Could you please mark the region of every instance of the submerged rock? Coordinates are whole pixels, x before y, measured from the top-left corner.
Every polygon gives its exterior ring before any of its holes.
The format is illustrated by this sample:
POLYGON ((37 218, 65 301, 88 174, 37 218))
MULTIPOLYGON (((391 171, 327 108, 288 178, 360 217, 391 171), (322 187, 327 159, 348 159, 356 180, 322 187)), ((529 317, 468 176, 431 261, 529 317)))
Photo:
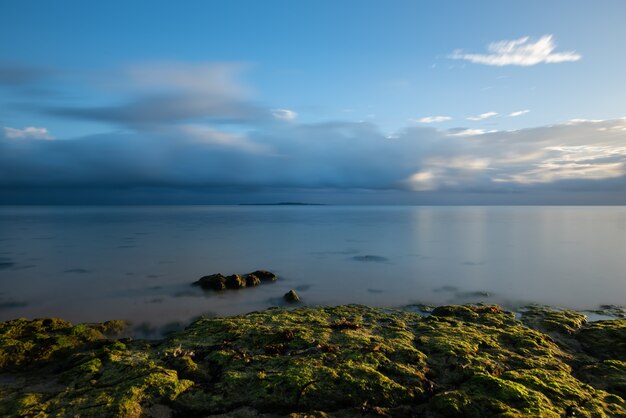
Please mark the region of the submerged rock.
MULTIPOLYGON (((497 306, 466 306, 435 307, 431 316, 424 317, 414 313, 357 306, 282 309, 276 308, 235 317, 198 319, 186 329, 155 342, 106 338, 101 325, 74 325, 60 319, 18 320, 0 323, 0 416, 89 416, 108 417, 177 416, 352 417, 373 416, 478 417, 574 416, 593 417, 626 417, 624 348, 626 320, 579 325, 570 314, 564 316, 563 336, 578 341, 585 351, 559 344, 549 335, 528 327, 497 306)), ((532 326, 544 327, 540 321, 529 321, 532 326)), ((122 324, 109 324, 112 329, 122 324)))
POLYGON ((361 256, 353 256, 352 259, 356 261, 369 262, 373 262, 384 263, 389 261, 389 259, 385 257, 376 255, 363 255, 361 256))
POLYGON ((291 303, 300 301, 300 297, 299 296, 295 291, 296 290, 290 290, 290 291, 286 293, 283 297, 286 301, 291 303))

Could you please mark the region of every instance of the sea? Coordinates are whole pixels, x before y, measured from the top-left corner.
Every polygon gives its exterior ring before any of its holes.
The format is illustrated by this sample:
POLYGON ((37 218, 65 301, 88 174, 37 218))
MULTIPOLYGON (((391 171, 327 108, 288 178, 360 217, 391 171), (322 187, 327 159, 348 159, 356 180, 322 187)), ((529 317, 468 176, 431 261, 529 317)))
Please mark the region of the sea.
POLYGON ((75 322, 98 322, 113 319, 128 320, 136 334, 149 337, 180 328, 199 316, 230 316, 286 304, 281 297, 292 288, 301 296, 300 305, 362 304, 391 308, 422 304, 495 303, 514 309, 533 303, 584 310, 606 305, 626 305, 626 207, 572 206, 354 206, 254 205, 246 206, 0 206, 0 321, 23 317, 60 317, 75 322), (270 270, 279 276, 275 282, 238 290, 206 291, 191 284, 202 276, 215 273, 243 274, 259 269, 270 270))

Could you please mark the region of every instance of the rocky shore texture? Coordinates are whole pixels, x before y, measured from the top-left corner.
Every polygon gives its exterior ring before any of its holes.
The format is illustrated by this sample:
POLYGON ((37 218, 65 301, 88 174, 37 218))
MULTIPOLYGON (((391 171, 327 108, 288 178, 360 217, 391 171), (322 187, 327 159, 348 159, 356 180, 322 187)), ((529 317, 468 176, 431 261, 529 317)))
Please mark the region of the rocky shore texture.
POLYGON ((446 306, 435 308, 428 317, 408 312, 357 306, 265 310, 236 317, 199 319, 183 331, 156 342, 111 338, 124 324, 115 321, 93 325, 73 325, 60 319, 16 320, 0 323, 0 416, 196 417, 217 416, 248 416, 341 417, 347 416, 502 417, 533 416, 626 417, 626 323, 624 319, 586 323, 584 315, 574 312, 535 307, 524 312, 520 319, 496 306, 446 306))

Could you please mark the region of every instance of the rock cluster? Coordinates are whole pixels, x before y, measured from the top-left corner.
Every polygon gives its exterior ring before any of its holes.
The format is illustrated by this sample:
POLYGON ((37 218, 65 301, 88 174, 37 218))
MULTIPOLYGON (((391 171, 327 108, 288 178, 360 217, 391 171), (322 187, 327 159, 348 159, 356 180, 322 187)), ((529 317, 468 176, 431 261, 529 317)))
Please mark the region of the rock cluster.
POLYGON ((265 282, 271 282, 277 280, 277 276, 272 272, 264 270, 258 270, 241 276, 242 275, 235 274, 225 276, 220 273, 204 276, 192 284, 206 290, 213 290, 220 291, 226 289, 240 289, 246 287, 253 287, 265 282))

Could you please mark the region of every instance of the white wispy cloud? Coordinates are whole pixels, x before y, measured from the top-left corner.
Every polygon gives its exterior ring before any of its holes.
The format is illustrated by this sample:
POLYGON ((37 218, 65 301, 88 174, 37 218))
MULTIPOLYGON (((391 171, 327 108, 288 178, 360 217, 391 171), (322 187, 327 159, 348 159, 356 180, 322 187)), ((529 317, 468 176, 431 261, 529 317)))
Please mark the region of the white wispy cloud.
POLYGON ((11 139, 41 139, 50 140, 55 139, 49 132, 47 128, 31 127, 26 127, 22 129, 8 127, 4 127, 4 137, 11 139))
POLYGON ((530 112, 530 110, 526 109, 524 110, 516 111, 512 112, 507 116, 511 117, 517 117, 526 114, 530 112))
POLYGON ((487 133, 491 133, 498 132, 495 130, 473 129, 463 129, 461 130, 455 130, 451 132, 453 133, 449 133, 449 136, 469 136, 482 135, 487 133))
POLYGON ((420 123, 438 123, 448 121, 452 119, 453 118, 449 116, 445 116, 440 115, 436 116, 430 116, 424 117, 417 119, 410 119, 410 121, 416 121, 420 123))
POLYGON ((577 118, 573 118, 563 123, 566 125, 572 125, 584 123, 600 123, 605 121, 606 120, 598 119, 589 119, 577 118))
POLYGON ((513 40, 506 40, 490 43, 487 48, 488 52, 484 54, 466 53, 461 50, 457 50, 448 56, 448 58, 468 61, 481 64, 499 66, 513 65, 524 66, 530 66, 542 63, 557 63, 578 61, 583 57, 575 51, 559 52, 555 52, 556 45, 553 39, 553 35, 544 35, 533 43, 528 36, 513 40))
POLYGON ((481 115, 467 117, 467 120, 474 121, 479 121, 493 117, 498 115, 498 113, 496 112, 487 112, 480 114, 481 115))
POLYGON ((291 121, 295 120, 298 116, 296 112, 288 109, 273 109, 271 110, 272 116, 276 119, 286 121, 291 121))

